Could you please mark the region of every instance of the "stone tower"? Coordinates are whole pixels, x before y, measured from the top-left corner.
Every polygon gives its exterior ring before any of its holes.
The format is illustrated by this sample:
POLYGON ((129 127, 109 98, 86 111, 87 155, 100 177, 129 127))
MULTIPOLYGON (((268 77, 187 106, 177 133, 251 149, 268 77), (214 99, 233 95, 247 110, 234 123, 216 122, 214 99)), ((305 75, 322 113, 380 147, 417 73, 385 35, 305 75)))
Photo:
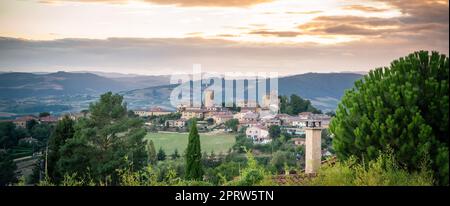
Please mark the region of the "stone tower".
POLYGON ((305 128, 306 138, 305 164, 306 164, 305 169, 305 173, 309 174, 313 174, 317 173, 319 168, 321 164, 321 130, 323 130, 319 127, 307 127, 309 128, 305 128))
POLYGON ((212 90, 206 90, 205 93, 205 98, 204 103, 205 107, 209 108, 214 107, 214 91, 212 90))

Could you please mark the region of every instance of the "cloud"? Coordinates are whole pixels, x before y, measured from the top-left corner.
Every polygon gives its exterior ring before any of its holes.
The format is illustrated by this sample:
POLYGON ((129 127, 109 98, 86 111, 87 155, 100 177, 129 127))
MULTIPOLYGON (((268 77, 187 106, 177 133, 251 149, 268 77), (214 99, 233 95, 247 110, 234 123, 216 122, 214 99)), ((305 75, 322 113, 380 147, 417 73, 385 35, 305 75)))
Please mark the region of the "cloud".
POLYGON ((311 14, 318 14, 324 12, 319 10, 314 10, 312 11, 302 11, 298 12, 292 11, 284 12, 287 14, 300 14, 304 15, 311 14))
MULTIPOLYGON (((174 5, 184 7, 245 7, 252 6, 258 4, 271 2, 274 0, 141 0, 139 1, 164 5, 174 5)), ((47 3, 61 2, 65 1, 72 2, 95 3, 111 3, 115 4, 122 3, 126 3, 131 0, 43 0, 40 2, 47 3)))
POLYGON ((387 66, 393 60, 417 50, 436 50, 448 54, 448 46, 439 44, 439 42, 425 41, 419 37, 413 41, 390 41, 382 38, 374 40, 364 40, 334 45, 321 45, 309 43, 290 44, 248 43, 230 41, 217 39, 184 38, 111 38, 102 40, 98 39, 63 39, 47 41, 33 41, 22 39, 0 37, 0 71, 26 71, 93 70, 109 72, 141 73, 148 74, 173 73, 177 71, 183 71, 190 72, 193 64, 201 64, 204 71, 213 72, 240 72, 244 71, 261 72, 271 72, 275 71, 281 74, 291 74, 311 72, 367 71, 376 67, 387 66))
POLYGON ((145 0, 145 1, 158 4, 173 5, 181 6, 186 7, 198 6, 213 7, 245 7, 254 5, 264 3, 272 2, 274 0, 145 0))
POLYGON ((366 12, 384 12, 390 10, 386 8, 378 8, 369 6, 359 5, 350 5, 342 7, 342 9, 347 10, 356 10, 366 12))
MULTIPOLYGON (((381 39, 392 41, 410 42, 413 46, 417 41, 427 41, 431 44, 436 45, 440 44, 448 47, 449 15, 448 1, 420 0, 372 0, 375 2, 383 2, 392 9, 396 9, 400 11, 402 15, 393 17, 370 17, 346 15, 336 16, 320 16, 315 18, 311 21, 298 26, 301 32, 311 35, 329 35, 358 36, 362 39, 369 41, 378 41, 381 39)), ((351 5, 343 9, 353 9, 362 10, 368 12, 379 12, 371 7, 356 5, 351 5)))
POLYGON ((293 31, 274 31, 260 30, 256 30, 258 31, 253 31, 248 34, 254 34, 266 36, 270 36, 285 37, 294 37, 298 36, 302 34, 301 32, 293 31))

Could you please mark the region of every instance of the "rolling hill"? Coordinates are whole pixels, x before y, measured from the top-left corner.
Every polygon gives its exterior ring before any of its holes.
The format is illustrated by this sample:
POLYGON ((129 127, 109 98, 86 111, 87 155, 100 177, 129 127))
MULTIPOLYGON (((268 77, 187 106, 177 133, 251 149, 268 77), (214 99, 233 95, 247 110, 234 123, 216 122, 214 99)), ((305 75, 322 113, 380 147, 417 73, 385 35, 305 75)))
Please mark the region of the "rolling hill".
MULTIPOLYGON (((169 76, 113 76, 107 77, 100 74, 86 73, 71 73, 67 72, 45 73, 40 74, 32 73, 25 73, 12 72, 8 73, 0 73, 0 112, 36 111, 40 108, 47 108, 46 105, 52 105, 52 108, 61 108, 56 111, 61 112, 67 107, 74 108, 82 108, 87 107, 89 103, 97 99, 99 94, 109 91, 117 92, 123 95, 130 108, 141 108, 153 106, 171 107, 169 99, 170 93, 177 85, 169 85, 169 76), (29 103, 31 97, 33 103, 31 110, 29 103)), ((362 77, 362 74, 348 73, 309 73, 284 77, 279 78, 279 95, 286 95, 296 94, 311 101, 313 105, 323 110, 334 110, 345 91, 353 86, 354 81, 362 77)))

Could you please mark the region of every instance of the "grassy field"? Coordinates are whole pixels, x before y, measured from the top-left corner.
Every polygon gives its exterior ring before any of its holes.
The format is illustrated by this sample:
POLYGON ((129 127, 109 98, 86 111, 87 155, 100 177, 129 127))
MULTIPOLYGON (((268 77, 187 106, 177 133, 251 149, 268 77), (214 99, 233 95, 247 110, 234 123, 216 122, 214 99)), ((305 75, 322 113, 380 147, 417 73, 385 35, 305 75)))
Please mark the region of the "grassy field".
MULTIPOLYGON (((171 155, 177 148, 180 155, 182 154, 187 147, 188 139, 188 133, 148 133, 146 138, 154 141, 156 151, 161 147, 162 147, 166 153, 166 155, 171 155)), ((228 149, 231 148, 235 141, 235 138, 233 134, 216 134, 200 133, 201 148, 202 152, 206 152, 209 154, 212 150, 217 154, 221 152, 225 153, 228 152, 228 149)))

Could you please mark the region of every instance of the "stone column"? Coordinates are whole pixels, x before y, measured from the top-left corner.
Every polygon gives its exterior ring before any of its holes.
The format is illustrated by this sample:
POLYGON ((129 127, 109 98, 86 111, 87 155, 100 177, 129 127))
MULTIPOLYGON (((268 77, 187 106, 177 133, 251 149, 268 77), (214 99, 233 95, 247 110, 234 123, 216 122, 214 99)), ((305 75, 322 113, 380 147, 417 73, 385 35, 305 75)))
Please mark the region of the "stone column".
POLYGON ((305 168, 305 172, 306 174, 317 173, 321 163, 321 128, 305 128, 306 138, 305 164, 306 164, 305 168))

